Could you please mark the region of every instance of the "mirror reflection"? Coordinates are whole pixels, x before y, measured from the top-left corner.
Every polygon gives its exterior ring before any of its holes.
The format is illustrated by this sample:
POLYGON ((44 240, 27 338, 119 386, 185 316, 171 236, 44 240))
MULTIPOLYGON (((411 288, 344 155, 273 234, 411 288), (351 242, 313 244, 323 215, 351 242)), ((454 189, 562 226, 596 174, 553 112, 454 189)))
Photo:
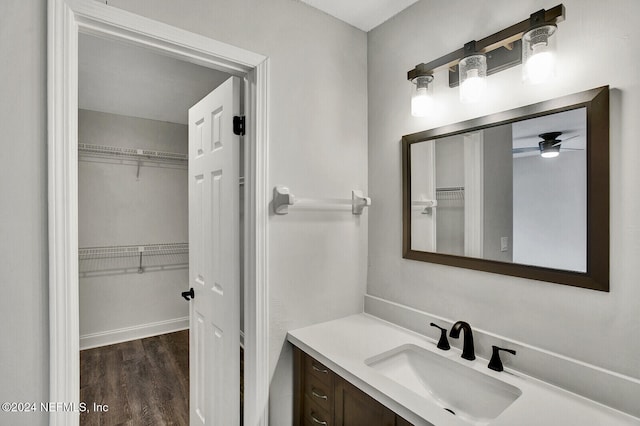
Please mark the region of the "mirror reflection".
POLYGON ((583 107, 488 128, 477 131, 413 143, 410 147, 411 211, 411 250, 455 255, 579 272, 587 272, 587 109, 583 107))

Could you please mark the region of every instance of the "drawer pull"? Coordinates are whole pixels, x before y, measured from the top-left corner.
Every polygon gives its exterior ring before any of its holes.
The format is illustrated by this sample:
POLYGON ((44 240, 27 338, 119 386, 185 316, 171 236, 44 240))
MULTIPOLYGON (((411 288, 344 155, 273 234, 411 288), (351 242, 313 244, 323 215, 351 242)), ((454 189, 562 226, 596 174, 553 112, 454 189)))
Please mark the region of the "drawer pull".
POLYGON ((312 366, 313 370, 314 370, 321 373, 328 374, 328 370, 327 369, 323 369, 316 366, 315 363, 312 363, 312 366))
POLYGON ((315 413, 313 412, 312 411, 310 415, 313 422, 320 425, 328 426, 328 423, 325 421, 318 420, 315 416, 315 413))
POLYGON ((312 388, 311 393, 314 397, 326 400, 328 399, 327 395, 320 393, 321 392, 314 388, 312 388))

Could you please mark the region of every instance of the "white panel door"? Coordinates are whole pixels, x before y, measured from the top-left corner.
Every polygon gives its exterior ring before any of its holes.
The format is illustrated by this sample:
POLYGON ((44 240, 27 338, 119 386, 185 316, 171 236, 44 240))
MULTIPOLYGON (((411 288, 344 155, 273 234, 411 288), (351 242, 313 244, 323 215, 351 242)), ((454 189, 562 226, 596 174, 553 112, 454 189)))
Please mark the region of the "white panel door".
POLYGON ((240 81, 238 77, 231 77, 189 110, 189 273, 190 285, 194 290, 194 297, 190 303, 190 425, 230 426, 239 424, 240 413, 239 338, 240 325, 239 274, 239 168, 240 139, 233 132, 233 116, 239 115, 240 81))
POLYGON ((484 134, 483 130, 463 135, 464 153, 464 255, 468 257, 473 257, 482 258, 484 246, 484 134))
POLYGON ((437 207, 429 207, 433 201, 437 200, 436 193, 436 147, 434 139, 410 145, 411 147, 411 249, 421 251, 436 252, 436 237, 437 207))

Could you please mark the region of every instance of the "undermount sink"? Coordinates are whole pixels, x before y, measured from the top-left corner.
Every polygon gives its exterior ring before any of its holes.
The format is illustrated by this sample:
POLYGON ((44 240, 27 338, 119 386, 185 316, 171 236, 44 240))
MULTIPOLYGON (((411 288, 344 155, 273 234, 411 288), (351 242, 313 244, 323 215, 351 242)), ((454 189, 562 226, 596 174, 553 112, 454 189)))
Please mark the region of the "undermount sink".
POLYGON ((414 345, 403 345, 366 360, 365 363, 379 372, 419 395, 435 402, 444 409, 462 419, 478 425, 485 424, 498 416, 522 394, 521 390, 514 386, 482 373, 446 357, 414 345))

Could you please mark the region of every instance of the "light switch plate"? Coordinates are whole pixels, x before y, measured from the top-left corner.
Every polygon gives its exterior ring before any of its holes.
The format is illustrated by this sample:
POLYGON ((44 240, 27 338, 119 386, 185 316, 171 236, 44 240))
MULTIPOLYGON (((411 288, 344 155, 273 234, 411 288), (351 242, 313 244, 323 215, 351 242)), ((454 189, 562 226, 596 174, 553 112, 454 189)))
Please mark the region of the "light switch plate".
POLYGON ((501 252, 504 252, 508 251, 509 242, 509 238, 507 237, 501 237, 501 252))

